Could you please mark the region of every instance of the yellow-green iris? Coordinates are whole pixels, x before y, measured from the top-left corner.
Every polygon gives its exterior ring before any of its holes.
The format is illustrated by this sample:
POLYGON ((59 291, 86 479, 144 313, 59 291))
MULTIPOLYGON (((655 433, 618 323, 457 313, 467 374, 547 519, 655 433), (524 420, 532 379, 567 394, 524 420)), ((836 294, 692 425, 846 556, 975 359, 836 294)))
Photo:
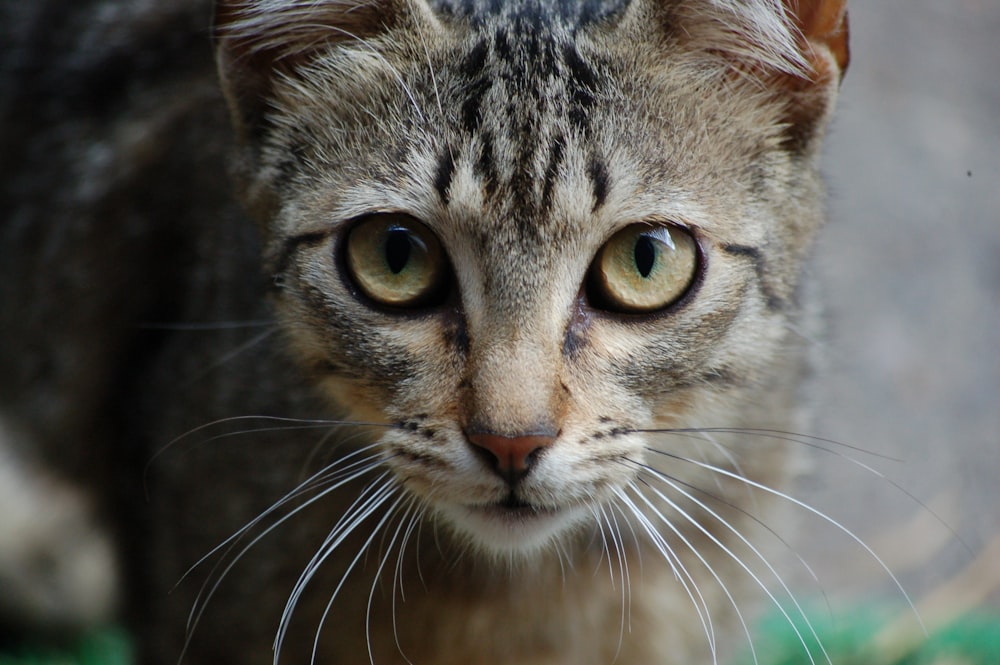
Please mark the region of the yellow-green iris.
POLYGON ((679 227, 662 225, 633 224, 616 233, 599 251, 590 270, 590 286, 598 306, 614 311, 633 313, 652 312, 666 307, 680 298, 692 283, 697 270, 697 247, 691 235, 679 227))

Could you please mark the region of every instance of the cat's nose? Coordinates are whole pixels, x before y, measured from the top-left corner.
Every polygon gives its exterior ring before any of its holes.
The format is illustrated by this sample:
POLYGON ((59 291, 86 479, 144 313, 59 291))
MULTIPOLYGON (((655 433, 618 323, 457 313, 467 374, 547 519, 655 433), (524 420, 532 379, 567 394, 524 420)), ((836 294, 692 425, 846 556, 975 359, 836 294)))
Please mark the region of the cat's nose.
POLYGON ((526 476, 542 451, 555 441, 557 435, 546 433, 534 433, 510 437, 487 432, 466 432, 466 437, 475 450, 494 471, 510 485, 514 485, 526 476))

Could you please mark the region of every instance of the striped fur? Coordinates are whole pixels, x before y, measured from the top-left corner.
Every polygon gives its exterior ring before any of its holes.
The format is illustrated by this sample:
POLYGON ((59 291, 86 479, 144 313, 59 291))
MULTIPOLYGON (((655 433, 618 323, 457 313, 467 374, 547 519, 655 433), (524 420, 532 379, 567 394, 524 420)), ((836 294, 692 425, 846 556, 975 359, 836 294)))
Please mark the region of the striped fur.
POLYGON ((145 663, 371 663, 629 665, 710 663, 746 643, 745 624, 755 599, 796 607, 769 552, 795 458, 783 432, 802 431, 797 394, 808 363, 800 334, 812 305, 800 277, 823 213, 817 156, 847 58, 845 3, 828 0, 515 0, 220 0, 213 8, 204 0, 45 2, 3 8, 2 125, 2 204, 11 213, 0 226, 0 279, 21 285, 0 295, 0 427, 0 450, 39 464, 95 501, 82 520, 105 521, 121 546, 124 616, 133 618, 145 663), (612 238, 635 225, 691 236, 697 254, 689 281, 675 301, 648 313, 620 312, 594 292, 594 264, 612 238), (351 274, 352 233, 382 214, 415 221, 441 246, 443 285, 434 299, 408 309, 380 302, 351 274), (515 478, 486 447, 499 438, 547 442, 530 453, 531 471, 515 478))

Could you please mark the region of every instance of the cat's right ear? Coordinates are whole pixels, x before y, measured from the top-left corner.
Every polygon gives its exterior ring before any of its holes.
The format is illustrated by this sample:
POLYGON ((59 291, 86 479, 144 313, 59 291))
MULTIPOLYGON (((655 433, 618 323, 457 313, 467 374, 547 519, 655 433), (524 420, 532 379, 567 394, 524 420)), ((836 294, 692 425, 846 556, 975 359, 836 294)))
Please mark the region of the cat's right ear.
POLYGON ((396 30, 419 26, 432 18, 423 0, 313 0, 309 2, 298 0, 219 0, 215 3, 214 26, 216 59, 223 90, 229 105, 234 125, 242 140, 251 140, 259 135, 272 104, 275 83, 282 77, 297 78, 304 65, 341 44, 368 40, 396 30))

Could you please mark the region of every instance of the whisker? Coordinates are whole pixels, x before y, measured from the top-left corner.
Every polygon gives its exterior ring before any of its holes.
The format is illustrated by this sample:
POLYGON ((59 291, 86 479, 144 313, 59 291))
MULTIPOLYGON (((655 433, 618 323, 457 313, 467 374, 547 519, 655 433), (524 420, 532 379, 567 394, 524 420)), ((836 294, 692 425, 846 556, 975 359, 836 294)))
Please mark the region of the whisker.
MULTIPOLYGON (((974 553, 973 549, 953 527, 931 507, 911 492, 879 470, 849 455, 826 446, 832 446, 846 449, 888 461, 901 463, 905 460, 885 455, 823 437, 771 429, 714 427, 716 428, 692 428, 629 430, 634 432, 669 434, 687 434, 705 432, 715 432, 735 434, 744 434, 799 444, 834 456, 859 468, 888 484, 926 512, 942 527, 948 531, 952 536, 970 555, 974 553)), ((802 561, 811 574, 816 578, 810 567, 802 561)), ((649 447, 652 452, 663 453, 657 449, 649 447)), ((741 476, 745 476, 741 470, 737 469, 741 476)))
MULTIPOLYGON (((626 628, 626 613, 627 617, 628 632, 631 632, 631 584, 628 563, 621 537, 621 533, 617 518, 612 510, 610 518, 602 505, 600 511, 609 528, 611 539, 616 551, 621 588, 621 612, 618 643, 616 649, 615 661, 620 654, 623 647, 626 628)), ((609 568, 612 572, 611 576, 612 584, 614 581, 613 566, 609 555, 609 568)))
POLYGON ((601 543, 599 551, 599 556, 594 566, 592 574, 596 576, 601 569, 606 555, 609 563, 609 574, 613 574, 613 569, 610 568, 611 564, 611 558, 607 540, 606 532, 599 509, 599 505, 588 506, 594 521, 597 527, 590 537, 588 544, 588 549, 593 546, 599 539, 601 543))
MULTIPOLYGON (((411 497, 402 496, 387 512, 387 518, 394 512, 401 502, 406 501, 407 505, 385 549, 374 575, 367 603, 365 621, 365 633, 370 665, 375 665, 371 636, 371 615, 374 598, 382 573, 391 555, 397 541, 405 531, 404 526, 414 507, 415 500, 411 497)), ((395 575, 393 581, 393 593, 392 597, 393 615, 395 617, 395 575)), ((400 648, 400 653, 406 661, 411 663, 400 648)), ((397 649, 399 645, 397 634, 396 641, 397 649)), ((401 557, 401 553, 397 558, 397 562, 401 557)), ((381 530, 378 526, 376 530, 381 530)))
POLYGON ((183 331, 217 331, 265 327, 278 325, 274 320, 248 320, 242 321, 196 322, 150 322, 140 323, 137 327, 142 330, 183 331))
POLYGON ((215 370, 227 364, 239 356, 248 351, 280 331, 282 329, 277 325, 274 326, 238 345, 222 356, 204 367, 199 371, 184 382, 183 387, 190 387, 197 382, 215 370))
MULTIPOLYGON (((793 547, 791 543, 773 528, 754 514, 735 503, 727 499, 721 494, 713 493, 677 478, 670 477, 670 481, 689 490, 706 496, 730 509, 740 513, 768 532, 773 537, 784 546, 786 550, 792 554, 810 577, 818 586, 818 591, 823 597, 829 610, 830 604, 826 592, 820 584, 820 578, 812 567, 798 551, 793 547)), ((662 472, 648 465, 628 460, 630 462, 649 472, 662 475, 662 472)), ((646 448, 652 452, 658 452, 654 449, 646 448)), ((692 501, 698 501, 691 496, 692 501)), ((747 490, 752 491, 748 486, 747 490)))
POLYGON ((555 541, 555 548, 560 569, 560 580, 563 588, 565 589, 567 585, 567 579, 566 572, 567 568, 572 566, 572 558, 565 548, 561 541, 555 541))
MULTIPOLYGON (((396 491, 390 471, 386 471, 370 482, 358 495, 332 528, 297 580, 287 600, 274 645, 276 654, 276 658, 288 629, 292 612, 307 585, 315 576, 320 566, 353 531, 357 526, 373 513, 396 491)), ((344 577, 336 588, 338 592, 344 582, 344 577)), ((378 534, 372 534, 372 539, 378 534)), ((367 548, 361 548, 363 553, 367 548)))
POLYGON ((366 40, 346 29, 340 26, 333 26, 323 25, 318 27, 322 27, 336 33, 350 38, 359 46, 363 47, 368 55, 373 57, 390 70, 397 83, 406 95, 411 105, 422 123, 426 124, 426 119, 412 91, 403 78, 402 74, 398 68, 394 65, 380 52, 366 40))
MULTIPOLYGON (((693 577, 669 544, 641 510, 625 493, 624 489, 615 488, 614 493, 618 500, 628 507, 632 515, 668 563, 676 579, 681 585, 689 599, 690 599, 705 633, 712 656, 712 665, 718 665, 717 643, 714 626, 707 602, 693 577)), ((627 486, 635 491, 642 497, 641 493, 631 485, 627 486)))
POLYGON ((431 79, 431 83, 434 94, 438 112, 441 118, 445 117, 441 100, 439 88, 437 82, 435 71, 431 57, 430 51, 424 34, 420 32, 420 38, 427 64, 427 69, 431 79))
MULTIPOLYGON (((628 432, 652 434, 694 434, 711 433, 744 434, 799 444, 840 456, 844 455, 831 448, 841 448, 883 460, 900 463, 905 460, 828 438, 789 431, 761 428, 723 427, 699 427, 695 428, 664 428, 630 429, 628 432)), ((848 460, 855 461, 852 457, 844 457, 848 460)))
MULTIPOLYGON (((320 633, 325 624, 337 596, 356 565, 366 553, 371 544, 381 532, 384 526, 395 514, 400 505, 408 499, 405 495, 401 495, 399 487, 391 479, 373 499, 371 506, 366 508, 362 514, 356 518, 336 540, 321 550, 322 556, 315 560, 315 568, 311 563, 307 578, 305 573, 301 578, 307 583, 315 573, 315 570, 358 525, 370 516, 392 497, 396 496, 395 501, 386 510, 372 530, 371 535, 367 538, 343 573, 340 581, 332 593, 321 617, 314 641, 310 663, 315 664, 318 653, 320 633)), ((369 659, 373 662, 370 646, 369 639, 369 659)), ((277 665, 277 648, 274 665, 277 665)), ((283 627, 288 626, 283 618, 283 627)))
POLYGON ((308 476, 308 470, 319 455, 321 451, 326 450, 328 457, 341 448, 350 445, 356 440, 363 437, 363 433, 359 430, 349 435, 339 437, 331 447, 329 444, 330 439, 342 432, 345 425, 334 425, 329 427, 328 432, 321 437, 311 449, 302 464, 302 468, 299 475, 299 482, 303 482, 308 476))
MULTIPOLYGON (((640 491, 633 484, 628 487, 633 490, 646 505, 694 555, 716 581, 733 608, 748 640, 754 663, 758 662, 751 634, 742 612, 732 593, 716 571, 700 552, 666 516, 640 491)), ((661 495, 661 499, 665 500, 672 508, 688 521, 700 527, 697 522, 675 504, 661 495)), ((747 567, 743 566, 755 581, 768 593, 767 589, 747 567)), ((715 541, 728 554, 741 565, 743 565, 741 561, 719 543, 715 541)), ((815 664, 810 655, 810 661, 815 664)))
MULTIPOLYGON (((203 556, 184 573, 178 582, 178 585, 205 561, 227 545, 238 540, 264 519, 289 502, 319 486, 332 483, 332 485, 324 489, 323 494, 313 498, 284 517, 282 521, 287 519, 328 493, 358 478, 376 467, 383 459, 381 455, 374 455, 365 458, 350 460, 378 447, 377 443, 352 452, 336 463, 351 462, 342 468, 337 469, 332 466, 321 470, 276 501, 272 506, 260 514, 203 556)), ((281 523, 277 522, 268 529, 269 531, 281 523)))
MULTIPOLYGON (((795 606, 810 632, 820 648, 827 662, 832 665, 829 655, 804 611, 786 583, 774 567, 752 543, 728 521, 704 503, 682 489, 667 476, 647 466, 642 465, 645 470, 693 502, 738 538, 759 559, 778 582, 795 606)), ((782 605, 759 577, 747 566, 745 562, 685 510, 659 490, 640 479, 655 494, 688 522, 709 539, 744 570, 765 593, 786 619, 799 639, 811 662, 815 665, 811 652, 802 635, 782 605)), ((750 632, 735 601, 723 584, 723 589, 733 605, 746 633, 752 653, 754 649, 750 632)), ((656 508, 648 504, 663 520, 668 521, 656 508)), ((758 662, 754 653, 754 663, 758 662)))
POLYGON ((426 508, 417 505, 415 498, 403 519, 410 519, 402 539, 397 557, 393 582, 391 611, 392 617, 392 625, 394 641, 399 652, 409 665, 413 665, 403 651, 399 641, 397 615, 397 596, 404 604, 406 600, 405 587, 403 581, 403 564, 405 551, 412 534, 416 531, 419 542, 419 525, 422 521, 426 508))
POLYGON ((143 481, 148 501, 148 476, 152 467, 159 459, 182 441, 208 429, 226 424, 241 422, 260 421, 286 424, 281 427, 265 427, 228 432, 199 440, 198 444, 205 444, 228 438, 247 434, 314 429, 337 426, 378 427, 391 429, 399 426, 395 424, 374 422, 330 419, 309 419, 254 414, 250 415, 234 416, 217 419, 195 427, 173 438, 154 453, 146 463, 143 472, 143 481))
MULTIPOLYGON (((274 663, 277 664, 282 646, 290 624, 291 616, 305 588, 318 571, 320 566, 349 535, 396 491, 388 470, 368 484, 330 531, 323 543, 300 575, 286 602, 273 645, 274 651, 274 663), (379 487, 378 482, 386 481, 379 487)), ((322 621, 317 628, 316 641, 323 626, 322 621)), ((338 592, 344 582, 346 573, 337 587, 338 592)))
POLYGON ((864 549, 890 578, 909 606, 924 633, 927 633, 926 626, 910 596, 890 568, 876 552, 852 531, 838 521, 814 507, 790 495, 716 466, 653 448, 649 451, 680 461, 688 463, 738 481, 789 502, 803 509, 835 527, 864 549))
MULTIPOLYGON (((362 477, 380 466, 382 455, 375 455, 355 461, 334 473, 329 469, 325 469, 281 498, 260 514, 201 558, 181 576, 178 585, 209 558, 225 548, 224 558, 212 568, 196 597, 186 627, 185 651, 195 630, 208 605, 224 579, 240 560, 259 542, 273 531, 299 513, 344 485, 362 477), (238 542, 261 522, 283 506, 310 491, 317 486, 323 487, 321 491, 275 521, 241 548, 235 555, 231 555, 238 542), (227 559, 229 563, 221 567, 227 559)), ((362 454, 365 450, 360 450, 351 455, 362 454)))
POLYGON ((605 556, 607 556, 609 575, 613 583, 614 577, 614 573, 613 560, 608 539, 611 526, 605 513, 604 506, 599 503, 591 507, 591 511, 595 521, 600 526, 597 530, 597 535, 600 539, 602 546, 600 552, 600 556, 595 566, 594 572, 595 576, 599 571, 604 560, 605 556), (607 528, 603 528, 606 524, 607 528))

